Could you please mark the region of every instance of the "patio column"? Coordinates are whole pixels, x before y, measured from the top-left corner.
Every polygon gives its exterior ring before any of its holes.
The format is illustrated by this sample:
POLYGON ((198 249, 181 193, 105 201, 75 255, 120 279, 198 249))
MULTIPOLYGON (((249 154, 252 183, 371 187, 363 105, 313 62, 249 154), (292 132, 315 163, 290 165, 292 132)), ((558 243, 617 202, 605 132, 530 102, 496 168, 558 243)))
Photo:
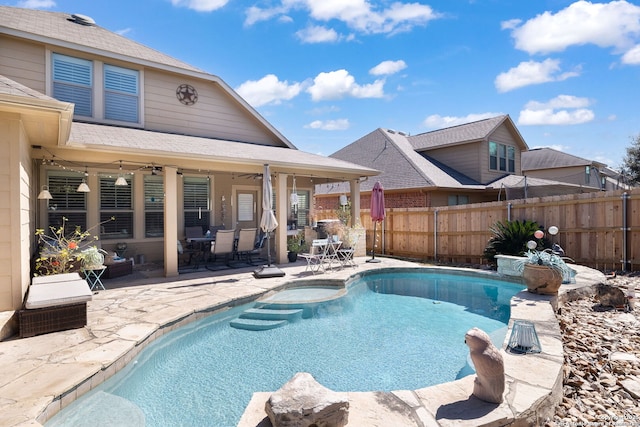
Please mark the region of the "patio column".
POLYGON ((360 180, 351 180, 350 183, 351 210, 351 222, 350 226, 353 227, 360 221, 360 180))
POLYGON ((287 209, 288 205, 289 195, 287 191, 287 186, 288 174, 281 173, 277 175, 276 202, 277 202, 276 211, 276 218, 279 224, 275 232, 275 245, 277 258, 275 260, 276 264, 280 264, 288 262, 287 257, 287 221, 288 213, 287 209))
POLYGON ((173 277, 178 275, 178 263, 177 244, 178 228, 177 224, 178 216, 177 183, 177 168, 169 166, 164 166, 164 190, 165 194, 164 213, 164 273, 165 277, 173 277))

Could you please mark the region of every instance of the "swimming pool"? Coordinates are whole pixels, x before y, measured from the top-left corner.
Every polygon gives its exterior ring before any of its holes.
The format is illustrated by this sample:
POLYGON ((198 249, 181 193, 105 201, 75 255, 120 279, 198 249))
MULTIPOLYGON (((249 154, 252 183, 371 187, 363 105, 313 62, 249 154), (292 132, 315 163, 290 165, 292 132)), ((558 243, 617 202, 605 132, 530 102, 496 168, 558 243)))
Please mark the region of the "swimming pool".
POLYGON ((257 332, 233 329, 228 326, 247 306, 238 307, 179 329, 154 342, 129 366, 89 395, 80 399, 51 420, 47 426, 94 425, 101 418, 125 413, 127 407, 142 412, 147 425, 236 425, 253 392, 277 390, 297 372, 310 372, 322 384, 337 391, 352 391, 414 389, 452 380, 469 373, 464 333, 475 325, 490 333, 498 331, 497 339, 501 345, 509 315, 509 302, 512 296, 522 289, 521 285, 502 282, 489 277, 434 273, 398 272, 367 273, 349 283, 346 297, 316 307, 313 318, 299 320, 279 329, 257 332), (114 400, 124 405, 115 408, 114 400))

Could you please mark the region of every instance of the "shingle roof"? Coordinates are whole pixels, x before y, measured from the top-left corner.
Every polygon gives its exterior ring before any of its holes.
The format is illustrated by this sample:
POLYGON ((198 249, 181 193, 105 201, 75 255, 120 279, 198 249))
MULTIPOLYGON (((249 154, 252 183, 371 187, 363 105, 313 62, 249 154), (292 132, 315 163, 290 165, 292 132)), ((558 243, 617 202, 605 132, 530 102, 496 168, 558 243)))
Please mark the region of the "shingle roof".
POLYGON ((103 125, 74 122, 69 140, 69 146, 83 146, 88 148, 113 152, 117 151, 135 153, 145 152, 152 156, 159 155, 184 159, 204 159, 221 163, 239 164, 238 163, 261 165, 267 163, 273 166, 283 166, 305 170, 342 172, 357 174, 361 176, 375 176, 379 171, 348 162, 305 152, 295 149, 268 146, 223 140, 182 135, 103 125))
POLYGON ((55 99, 41 93, 25 86, 10 79, 4 76, 0 75, 0 94, 12 95, 21 97, 55 101, 55 99))
POLYGON ((603 164, 566 153, 553 149, 544 147, 546 148, 537 148, 522 153, 522 160, 521 158, 523 172, 531 170, 547 169, 567 167, 571 167, 593 165, 604 166, 603 164))
POLYGON ((440 168, 435 163, 416 152, 403 134, 381 129, 376 130, 331 155, 330 157, 344 160, 382 171, 382 173, 374 179, 361 183, 361 191, 369 191, 378 179, 386 190, 416 188, 445 187, 458 188, 464 185, 440 168))
POLYGON ((442 146, 472 142, 484 139, 489 135, 504 122, 510 119, 508 115, 499 116, 474 122, 446 128, 407 137, 414 149, 419 151, 442 146))
POLYGON ((81 25, 70 20, 71 16, 66 13, 45 11, 4 6, 0 6, 0 32, 31 39, 99 54, 104 51, 107 56, 122 55, 135 64, 146 61, 156 64, 202 73, 202 70, 122 36, 96 25, 81 25))

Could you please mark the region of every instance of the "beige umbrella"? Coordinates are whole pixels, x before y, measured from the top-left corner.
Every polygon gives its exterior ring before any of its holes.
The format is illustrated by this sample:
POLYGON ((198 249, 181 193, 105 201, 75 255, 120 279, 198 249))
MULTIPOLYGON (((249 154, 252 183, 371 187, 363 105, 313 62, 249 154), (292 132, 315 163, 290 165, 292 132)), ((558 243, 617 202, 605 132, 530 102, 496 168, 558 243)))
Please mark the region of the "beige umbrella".
POLYGON ((254 271, 254 276, 257 278, 274 277, 280 277, 285 275, 285 273, 271 264, 270 245, 270 233, 278 227, 278 223, 272 208, 273 202, 273 193, 269 168, 268 164, 264 164, 263 183, 263 192, 262 205, 263 211, 260 223, 261 229, 266 233, 267 239, 267 245, 268 265, 263 266, 258 270, 254 271))

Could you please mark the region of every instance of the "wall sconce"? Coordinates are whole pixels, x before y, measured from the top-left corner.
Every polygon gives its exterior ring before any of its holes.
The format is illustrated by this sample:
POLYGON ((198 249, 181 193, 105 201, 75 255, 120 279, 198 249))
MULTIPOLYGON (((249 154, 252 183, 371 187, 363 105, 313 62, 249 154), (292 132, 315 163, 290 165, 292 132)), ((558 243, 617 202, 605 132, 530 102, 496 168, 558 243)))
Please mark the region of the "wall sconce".
POLYGON ((37 198, 43 200, 48 200, 52 199, 52 196, 47 185, 43 185, 42 188, 41 192, 38 194, 37 198))
POLYGON ((345 194, 341 194, 343 195, 340 195, 339 200, 340 205, 344 207, 345 206, 348 204, 348 200, 346 195, 345 194))
POLYGON ((541 353, 541 346, 533 323, 521 320, 515 320, 507 348, 512 352, 521 354, 534 353, 541 353))
POLYGON ((122 161, 120 161, 119 174, 119 175, 116 181, 115 182, 115 186, 128 186, 128 184, 126 180, 122 174, 122 161))
MULTIPOLYGON (((79 192, 84 192, 82 193, 90 192, 90 189, 87 184, 85 179, 84 177, 82 181, 79 185, 76 191, 79 192)), ((87 177, 88 175, 87 169, 85 166, 85 171, 84 176, 87 177)))

